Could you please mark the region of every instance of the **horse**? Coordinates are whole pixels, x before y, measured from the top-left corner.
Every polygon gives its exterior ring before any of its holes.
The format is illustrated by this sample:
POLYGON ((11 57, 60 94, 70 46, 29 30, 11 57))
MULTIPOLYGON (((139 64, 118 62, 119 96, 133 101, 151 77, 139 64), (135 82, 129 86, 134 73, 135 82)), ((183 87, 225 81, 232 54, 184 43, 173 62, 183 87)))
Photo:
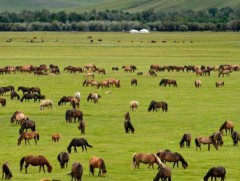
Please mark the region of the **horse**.
POLYGON ((131 78, 131 85, 136 85, 137 87, 138 82, 137 84, 137 79, 133 78, 132 80, 131 78))
POLYGON ((59 161, 61 168, 64 168, 66 166, 67 169, 68 162, 70 158, 68 153, 66 152, 62 152, 58 154, 57 159, 59 161))
POLYGON ((222 134, 220 132, 216 132, 214 133, 210 136, 212 140, 216 142, 218 146, 222 146, 224 142, 223 143, 222 134))
POLYGON ((18 145, 20 145, 22 140, 24 139, 25 140, 25 144, 26 146, 26 142, 27 140, 29 144, 30 144, 29 140, 32 139, 36 140, 35 141, 36 146, 37 145, 37 141, 39 141, 39 137, 40 137, 38 132, 34 131, 30 132, 23 132, 20 136, 18 140, 18 145))
POLYGON ((22 125, 23 122, 30 119, 28 118, 30 117, 26 116, 23 112, 22 114, 22 111, 16 110, 18 111, 15 111, 10 120, 11 120, 11 123, 17 122, 15 123, 18 124, 20 123, 22 125))
POLYGON ((213 179, 214 177, 215 179, 215 181, 216 181, 216 178, 219 177, 221 178, 221 181, 224 181, 226 173, 226 169, 222 166, 216 166, 218 167, 214 167, 210 168, 206 175, 204 177, 204 181, 208 181, 208 179, 210 176, 212 181, 213 179))
POLYGON ((45 170, 44 165, 48 166, 47 167, 47 170, 50 174, 52 170, 52 167, 48 161, 44 156, 40 155, 39 156, 27 155, 29 156, 24 156, 20 161, 20 172, 22 171, 23 165, 25 161, 25 173, 27 173, 27 169, 29 165, 36 166, 40 165, 39 166, 39 174, 41 170, 41 168, 42 168, 45 174, 45 170))
POLYGON ((130 116, 129 112, 127 112, 124 114, 125 120, 130 120, 130 116))
POLYGON ((79 129, 81 130, 81 134, 85 134, 85 125, 86 127, 85 122, 83 119, 82 121, 80 121, 78 128, 79 129))
POLYGON ((59 133, 53 133, 52 136, 52 142, 58 142, 60 140, 61 136, 59 133))
POLYGON ((30 88, 29 87, 19 86, 18 89, 19 92, 21 90, 23 93, 24 94, 29 92, 30 88))
POLYGON ((162 101, 160 102, 158 102, 154 100, 153 99, 150 103, 149 107, 148 108, 149 113, 152 109, 153 113, 154 111, 158 111, 156 110, 162 108, 163 113, 164 111, 167 112, 168 110, 168 104, 167 103, 162 101))
POLYGON ((106 73, 105 69, 103 68, 97 68, 98 73, 100 74, 101 73, 105 75, 106 73))
POLYGON ((168 151, 164 151, 162 152, 158 152, 156 155, 160 158, 163 163, 166 162, 174 162, 173 167, 174 169, 175 165, 176 163, 178 168, 178 162, 180 161, 182 164, 182 166, 185 170, 188 166, 188 163, 187 162, 183 157, 182 155, 176 152, 175 153, 168 151))
POLYGON ((114 85, 118 88, 120 88, 120 80, 118 79, 112 78, 111 78, 107 79, 107 80, 109 84, 110 87, 110 85, 113 86, 114 85))
POLYGON ((7 162, 3 164, 2 167, 2 180, 3 178, 7 179, 11 179, 12 176, 13 178, 12 172, 10 170, 8 162, 7 162))
POLYGON ((20 129, 19 130, 19 134, 22 134, 24 131, 25 128, 26 132, 29 127, 32 131, 35 131, 36 130, 36 126, 34 121, 31 120, 27 120, 23 122, 20 129))
POLYGON ((91 172, 93 176, 94 174, 94 168, 99 168, 98 176, 105 176, 106 172, 107 172, 104 160, 101 158, 95 157, 91 157, 89 161, 89 175, 91 172))
POLYGON ((13 91, 10 93, 11 100, 12 98, 13 100, 16 96, 18 101, 20 98, 19 94, 17 92, 13 91))
POLYGON ((92 147, 92 145, 88 144, 88 141, 84 138, 73 138, 69 144, 68 148, 67 146, 68 153, 71 153, 71 149, 72 145, 74 148, 74 152, 78 153, 77 152, 76 146, 77 147, 81 146, 82 148, 82 152, 84 152, 84 148, 87 153, 87 147, 92 147))
POLYGON ((208 144, 208 151, 210 151, 210 144, 213 144, 216 150, 218 150, 218 145, 214 140, 213 141, 211 137, 204 137, 200 136, 200 137, 195 138, 196 149, 197 151, 198 146, 201 151, 201 144, 208 144))
POLYGON ((135 130, 130 120, 129 121, 128 119, 124 121, 124 128, 126 133, 129 133, 130 130, 133 134, 135 130))
POLYGON ((60 106, 64 104, 66 105, 66 102, 71 102, 71 99, 75 97, 72 96, 63 96, 58 102, 59 107, 60 106))
POLYGON ((75 123, 77 118, 79 120, 77 121, 82 121, 83 119, 83 115, 82 111, 73 109, 74 110, 67 110, 65 114, 65 118, 66 122, 72 122, 72 118, 74 118, 74 121, 75 123))
POLYGON ((154 166, 154 162, 155 163, 160 167, 160 165, 164 165, 158 156, 152 153, 134 153, 132 157, 132 167, 136 168, 134 169, 139 169, 139 167, 140 163, 147 164, 149 164, 148 169, 149 169, 151 165, 153 170, 154 166))
POLYGON ((233 131, 233 133, 231 135, 232 141, 233 139, 233 144, 234 146, 238 145, 238 141, 240 140, 240 135, 237 131, 233 131))
POLYGON ((195 87, 197 88, 201 87, 202 83, 202 81, 200 80, 195 80, 195 87))
POLYGON ((156 78, 157 75, 154 70, 150 69, 148 73, 150 76, 155 76, 156 78))
POLYGON ((220 71, 218 75, 219 78, 222 74, 222 76, 223 78, 225 74, 226 75, 228 76, 231 71, 229 70, 224 70, 224 69, 220 71))
POLYGON ((80 104, 80 99, 73 97, 70 102, 71 106, 72 104, 73 109, 79 108, 80 104))
POLYGON ((138 101, 131 101, 130 104, 130 109, 133 111, 138 109, 139 105, 138 101))
POLYGON ((38 94, 34 97, 34 101, 35 103, 38 99, 39 101, 39 103, 41 99, 44 100, 45 100, 45 95, 38 95, 38 94))
POLYGON ((177 83, 176 80, 166 79, 162 79, 159 84, 159 86, 164 85, 165 88, 168 83, 169 87, 172 83, 173 85, 173 86, 177 87, 177 83))
POLYGON ((186 147, 190 147, 191 139, 192 137, 190 133, 184 133, 181 140, 179 144, 180 144, 180 148, 183 148, 184 146, 184 142, 186 142, 186 147))
POLYGON ((101 85, 102 88, 102 90, 104 86, 105 88, 108 87, 109 87, 109 81, 108 80, 104 80, 100 82, 99 82, 97 86, 98 90, 101 85))
POLYGON ((85 78, 90 78, 88 77, 94 78, 94 73, 93 72, 89 72, 85 74, 84 77, 85 78))
POLYGON ((112 67, 112 71, 119 71, 119 68, 117 67, 112 67))
POLYGON ((224 86, 224 81, 218 81, 215 83, 216 87, 224 86))
POLYGON ((44 110, 44 109, 46 106, 49 110, 49 108, 53 109, 54 108, 53 105, 53 101, 51 100, 42 100, 40 104, 40 110, 44 110))
POLYGON ((74 95, 74 97, 80 100, 81 96, 80 92, 76 92, 74 95))
POLYGON ((92 99, 94 103, 98 103, 98 99, 102 97, 98 94, 96 93, 89 93, 88 98, 87 96, 87 101, 91 100, 92 102, 92 99))
POLYGON ((171 181, 171 169, 167 167, 160 166, 160 169, 154 178, 153 181, 159 181, 160 178, 162 181, 168 181, 166 180, 171 181))
POLYGON ((2 106, 3 107, 7 106, 6 105, 6 99, 4 98, 0 98, 0 103, 2 106))
POLYGON ((234 129, 234 125, 232 121, 228 120, 229 121, 225 121, 222 125, 219 130, 223 136, 223 130, 225 130, 227 136, 227 134, 228 130, 232 135, 232 133, 234 129))
POLYGON ((75 181, 81 181, 82 180, 83 168, 82 164, 78 162, 76 162, 72 164, 72 170, 70 174, 68 174, 72 176, 72 181, 73 181, 73 178, 75 178, 75 181))
POLYGON ((39 87, 32 87, 29 89, 29 93, 41 95, 41 91, 39 87))
POLYGON ((21 97, 20 102, 23 102, 24 98, 26 102, 27 99, 29 103, 30 98, 31 99, 34 99, 35 101, 36 94, 27 93, 25 94, 24 94, 22 98, 21 97))

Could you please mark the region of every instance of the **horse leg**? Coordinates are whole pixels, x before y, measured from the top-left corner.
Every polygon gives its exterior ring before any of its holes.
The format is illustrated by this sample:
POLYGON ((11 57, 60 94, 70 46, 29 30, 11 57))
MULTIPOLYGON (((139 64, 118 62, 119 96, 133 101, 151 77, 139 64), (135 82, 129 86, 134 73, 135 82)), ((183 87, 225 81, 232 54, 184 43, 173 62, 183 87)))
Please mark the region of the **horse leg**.
POLYGON ((208 151, 210 151, 210 144, 208 144, 208 151))
POLYGON ((76 146, 74 146, 74 147, 74 152, 78 153, 77 152, 76 146))
POLYGON ((37 140, 36 136, 34 137, 35 143, 37 146, 37 140))
POLYGON ((27 169, 29 165, 27 162, 25 165, 25 173, 27 173, 27 169))

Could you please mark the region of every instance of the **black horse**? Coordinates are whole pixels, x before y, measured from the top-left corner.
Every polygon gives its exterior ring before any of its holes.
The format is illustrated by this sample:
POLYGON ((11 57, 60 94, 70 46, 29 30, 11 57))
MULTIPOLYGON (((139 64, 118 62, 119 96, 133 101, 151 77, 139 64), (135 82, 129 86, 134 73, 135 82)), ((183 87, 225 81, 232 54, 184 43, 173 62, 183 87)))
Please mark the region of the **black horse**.
POLYGON ((233 144, 234 146, 238 145, 238 141, 240 140, 240 135, 237 131, 233 131, 232 136, 231 134, 232 141, 233 139, 233 144))
POLYGON ((30 90, 30 88, 29 87, 19 86, 18 89, 19 92, 21 90, 23 93, 24 94, 29 92, 30 90))
POLYGON ((69 158, 69 154, 66 152, 62 152, 58 154, 60 155, 57 156, 57 158, 60 163, 61 168, 64 168, 66 165, 66 169, 68 164, 69 158))
POLYGON ((11 99, 15 98, 16 96, 19 101, 20 97, 18 93, 14 91, 13 90, 10 94, 11 99))
POLYGON ((26 102, 27 99, 29 103, 30 98, 31 99, 34 99, 35 101, 35 97, 38 95, 35 94, 27 93, 25 94, 24 94, 22 98, 21 97, 20 102, 23 102, 24 98, 26 102))
POLYGON ((150 103, 149 107, 148 108, 149 113, 151 111, 155 112, 153 111, 158 111, 156 110, 162 108, 163 113, 164 111, 167 112, 168 110, 168 104, 167 103, 162 101, 160 102, 158 102, 154 100, 153 99, 150 103))
POLYGON ((221 179, 221 181, 224 181, 226 173, 226 169, 224 167, 220 166, 216 167, 214 167, 210 168, 206 175, 204 177, 204 181, 208 181, 208 179, 210 176, 212 181, 213 179, 214 177, 215 179, 215 181, 216 181, 216 177, 220 177, 221 179))
POLYGON ((27 120, 23 122, 20 129, 19 128, 19 133, 20 135, 24 132, 24 128, 27 132, 27 128, 28 130, 29 128, 33 131, 37 130, 36 129, 36 126, 34 121, 30 120, 27 120))
POLYGON ((128 133, 131 131, 133 134, 135 130, 130 120, 125 120, 124 123, 125 132, 128 133))
POLYGON ((82 149, 82 152, 84 152, 84 148, 87 153, 87 147, 92 147, 92 146, 88 144, 87 140, 84 138, 73 138, 70 143, 68 147, 67 146, 68 153, 71 153, 71 149, 72 145, 74 148, 74 152, 78 152, 77 151, 76 147, 80 147, 81 145, 82 149))
POLYGON ((7 162, 3 164, 2 167, 2 180, 3 178, 7 179, 11 179, 12 176, 13 178, 13 176, 9 168, 9 166, 7 162))

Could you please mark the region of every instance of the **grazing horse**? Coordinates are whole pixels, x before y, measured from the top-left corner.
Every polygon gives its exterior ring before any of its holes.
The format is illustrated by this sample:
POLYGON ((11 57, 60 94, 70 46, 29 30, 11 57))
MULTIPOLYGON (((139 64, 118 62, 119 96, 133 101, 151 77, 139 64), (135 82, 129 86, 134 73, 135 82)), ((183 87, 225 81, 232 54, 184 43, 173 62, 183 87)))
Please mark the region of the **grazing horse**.
POLYGON ((51 173, 52 169, 52 167, 48 161, 44 156, 40 155, 39 156, 27 155, 29 156, 24 156, 20 161, 20 172, 22 171, 23 165, 25 161, 25 173, 27 173, 27 169, 29 165, 36 166, 40 165, 39 166, 39 173, 41 170, 42 167, 45 174, 45 170, 44 165, 48 166, 47 167, 48 172, 51 173))
POLYGON ((226 173, 226 169, 224 167, 220 166, 216 167, 214 167, 210 168, 206 175, 204 177, 204 181, 208 181, 208 179, 210 176, 212 181, 213 179, 214 177, 215 179, 215 181, 216 181, 216 178, 219 177, 221 178, 221 181, 224 181, 226 173))
POLYGON ((216 84, 216 87, 224 86, 224 81, 218 81, 214 84, 216 84))
POLYGON ((78 128, 79 129, 81 130, 81 134, 85 134, 85 126, 86 128, 85 121, 83 120, 81 121, 80 122, 78 128))
POLYGON ((26 102, 27 99, 28 103, 30 99, 34 99, 35 101, 35 97, 38 95, 35 94, 27 93, 25 94, 24 94, 22 98, 21 97, 20 102, 23 102, 24 98, 26 102))
POLYGON ((112 78, 111 78, 107 79, 107 80, 109 84, 110 87, 110 85, 113 86, 114 85, 118 88, 120 88, 120 80, 118 79, 112 78))
POLYGON ((165 88, 168 83, 169 87, 172 83, 173 85, 173 86, 177 87, 177 83, 176 80, 166 79, 162 79, 159 84, 159 86, 164 85, 165 88))
POLYGON ((112 67, 112 71, 119 71, 119 68, 117 67, 112 67))
POLYGON ((154 100, 153 99, 150 103, 149 107, 148 108, 149 113, 152 109, 153 112, 158 110, 158 109, 162 108, 163 113, 164 111, 167 112, 168 110, 168 104, 167 103, 162 101, 160 102, 158 102, 154 100))
POLYGON ((17 110, 12 116, 11 119, 11 123, 17 122, 15 123, 18 124, 20 123, 22 125, 23 122, 30 119, 28 118, 30 117, 26 116, 23 112, 22 114, 22 111, 17 110))
POLYGON ((98 176, 100 176, 100 177, 105 175, 107 171, 106 168, 104 160, 101 158, 96 157, 92 157, 91 159, 90 157, 89 164, 89 175, 91 172, 93 176, 94 174, 94 168, 99 168, 98 176))
POLYGON ((29 128, 33 131, 37 130, 36 129, 36 126, 34 121, 30 120, 27 120, 23 122, 20 129, 19 130, 19 134, 22 134, 24 132, 24 128, 26 131, 26 133, 28 128, 29 128))
POLYGON ((124 128, 126 133, 129 133, 130 130, 133 134, 135 130, 130 120, 125 120, 124 123, 124 128))
POLYGON ((201 87, 202 83, 202 81, 200 80, 195 80, 195 87, 197 88, 201 87))
POLYGON ((7 162, 3 164, 2 167, 2 180, 3 178, 7 179, 11 179, 12 176, 13 178, 12 172, 10 171, 8 162, 7 162))
POLYGON ((223 130, 225 130, 227 136, 227 134, 228 130, 230 134, 231 132, 231 135, 234 129, 234 125, 232 121, 225 121, 222 125, 219 130, 223 136, 223 130))
POLYGON ((41 91, 39 87, 32 87, 29 89, 29 93, 41 95, 41 91))
POLYGON ((154 178, 153 181, 159 181, 160 178, 162 181, 171 181, 171 169, 167 167, 160 166, 160 169, 154 178))
POLYGON ((70 102, 71 106, 72 104, 73 109, 79 108, 80 104, 80 99, 73 97, 70 102))
POLYGON ((59 161, 61 168, 64 168, 66 166, 67 169, 68 162, 70 158, 69 159, 69 154, 66 152, 62 152, 58 154, 57 159, 59 161))
POLYGON ((98 94, 96 93, 89 93, 88 98, 87 96, 87 101, 91 100, 92 102, 92 99, 94 103, 98 103, 98 99, 102 97, 98 94))
POLYGON ((42 100, 42 102, 40 104, 40 110, 44 110, 44 109, 46 106, 49 110, 49 108, 53 109, 54 108, 53 105, 53 101, 51 100, 42 100))
POLYGON ((157 156, 160 158, 163 163, 166 162, 174 162, 173 167, 174 169, 175 165, 176 163, 178 168, 178 162, 180 161, 182 164, 182 166, 185 170, 188 166, 188 163, 187 162, 183 157, 182 155, 176 152, 175 153, 168 151, 162 151, 164 152, 159 152, 158 151, 157 156))
POLYGON ((212 140, 216 142, 218 146, 222 146, 224 142, 223 143, 222 134, 220 132, 216 132, 214 133, 210 136, 212 140))
POLYGON ((130 104, 130 109, 133 111, 138 109, 139 105, 138 101, 131 101, 130 104))
POLYGON ((29 92, 30 90, 30 88, 29 87, 19 86, 18 89, 19 92, 21 90, 23 93, 24 94, 29 92))
POLYGON ((201 151, 201 144, 208 144, 208 151, 210 151, 210 144, 213 144, 216 150, 218 150, 218 145, 214 140, 213 141, 211 137, 204 137, 200 136, 200 137, 195 138, 196 149, 197 151, 198 146, 201 151))
POLYGON ((52 142, 58 142, 60 140, 61 136, 61 134, 57 133, 53 133, 52 136, 52 142))
POLYGON ((72 145, 74 148, 74 152, 78 153, 77 152, 76 146, 77 147, 81 146, 82 148, 82 152, 84 152, 84 148, 87 153, 87 147, 92 147, 92 146, 88 144, 87 140, 84 138, 73 138, 70 143, 68 147, 67 146, 68 153, 71 153, 71 149, 72 145))
POLYGON ((103 89, 104 86, 105 88, 108 87, 109 87, 109 81, 108 80, 104 80, 100 82, 99 82, 97 86, 98 89, 101 85, 102 89, 103 89))
POLYGON ((137 84, 137 79, 133 78, 132 80, 131 78, 131 85, 136 85, 137 87, 138 82, 137 84))
POLYGON ((75 98, 72 96, 63 96, 58 102, 59 107, 60 106, 64 104, 66 105, 66 102, 71 102, 72 98, 75 98))
POLYGON ((38 132, 34 131, 30 132, 23 132, 20 136, 18 140, 18 145, 20 145, 23 139, 25 140, 25 144, 26 146, 26 142, 27 140, 29 144, 30 144, 29 140, 32 139, 36 140, 35 141, 36 146, 37 145, 37 141, 39 141, 39 137, 40 137, 38 132))
POLYGON ((77 162, 76 162, 72 164, 72 170, 70 174, 68 174, 72 176, 72 181, 73 181, 73 178, 75 178, 75 181, 82 181, 83 167, 81 163, 77 162))
POLYGON ((4 98, 0 98, 0 103, 2 106, 3 107, 7 106, 6 105, 6 99, 4 98))
POLYGON ((230 70, 223 70, 225 69, 221 70, 219 74, 218 75, 219 78, 222 74, 222 76, 223 78, 225 74, 226 75, 228 76, 230 72, 230 70))
POLYGON ((81 96, 80 92, 76 92, 74 95, 74 97, 80 100, 81 96))
POLYGON ((83 115, 82 111, 73 109, 74 110, 67 110, 65 114, 65 118, 66 122, 72 122, 72 118, 74 118, 74 121, 75 123, 77 118, 78 120, 79 121, 83 120, 83 115))
POLYGON ((19 94, 17 92, 13 91, 10 93, 11 100, 12 99, 15 97, 17 97, 17 100, 21 99, 20 98, 19 94))
POLYGON ((45 100, 45 95, 39 95, 37 94, 34 99, 34 103, 35 102, 38 100, 40 103, 40 100, 45 100))
POLYGON ((132 157, 132 167, 136 168, 134 169, 139 169, 139 167, 140 163, 147 164, 149 164, 148 169, 149 169, 151 165, 153 170, 153 167, 154 163, 156 163, 160 168, 160 165, 164 165, 158 156, 152 153, 134 153, 132 157))
POLYGON ((240 140, 240 135, 237 131, 233 131, 232 136, 231 134, 232 141, 233 139, 233 144, 234 146, 238 145, 238 141, 240 140))
POLYGON ((191 139, 192 137, 190 133, 184 133, 181 140, 179 144, 180 144, 180 148, 183 148, 184 146, 184 142, 186 142, 186 147, 190 147, 191 139))

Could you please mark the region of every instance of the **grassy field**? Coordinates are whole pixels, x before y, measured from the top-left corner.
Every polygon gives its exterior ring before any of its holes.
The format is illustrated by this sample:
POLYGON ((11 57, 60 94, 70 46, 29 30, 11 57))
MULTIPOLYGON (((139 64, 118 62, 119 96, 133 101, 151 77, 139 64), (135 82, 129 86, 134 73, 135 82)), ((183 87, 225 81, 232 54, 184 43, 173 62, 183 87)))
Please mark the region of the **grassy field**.
MULTIPOLYGON (((213 132, 217 131, 224 121, 231 120, 235 123, 235 130, 240 130, 239 116, 240 88, 239 84, 240 72, 233 72, 227 77, 218 77, 218 72, 212 72, 211 76, 197 77, 193 72, 158 72, 156 77, 151 77, 145 74, 139 77, 136 73, 124 73, 121 66, 133 64, 137 66, 137 72, 147 73, 151 64, 168 65, 207 65, 211 66, 223 64, 239 64, 239 52, 240 40, 239 33, 214 33, 210 32, 194 33, 161 33, 139 34, 115 33, 84 33, 80 32, 64 33, 33 32, 29 33, 0 33, 0 68, 9 65, 36 65, 53 63, 59 66, 61 71, 60 75, 37 76, 26 73, 7 74, 0 75, 0 86, 13 85, 16 89, 20 86, 39 86, 46 99, 53 100, 55 109, 40 111, 38 102, 20 102, 16 100, 10 100, 9 93, 0 97, 7 98, 7 107, 0 107, 0 164, 8 161, 15 180, 20 181, 37 181, 42 178, 57 179, 64 181, 72 180, 69 175, 72 163, 79 160, 84 166, 83 180, 100 180, 95 176, 89 175, 88 160, 93 156, 101 157, 105 160, 108 173, 104 179, 108 181, 117 180, 152 180, 158 169, 147 169, 147 165, 141 164, 139 171, 131 168, 132 155, 136 152, 155 153, 160 149, 169 149, 174 152, 178 152, 187 160, 189 167, 185 170, 181 167, 172 169, 172 180, 187 180, 192 181, 201 180, 210 167, 221 165, 226 167, 228 181, 239 181, 240 177, 238 173, 239 147, 234 147, 230 135, 223 135, 224 144, 217 152, 211 145, 211 151, 207 151, 207 146, 203 145, 201 151, 196 149, 193 140, 190 148, 179 148, 179 142, 184 132, 188 132, 192 134, 193 139, 198 136, 210 136, 213 132), (64 67, 70 65, 82 67, 89 63, 94 63, 98 67, 106 68, 106 75, 95 74, 95 79, 99 81, 113 77, 121 80, 121 87, 100 89, 92 87, 83 87, 84 74, 71 74, 63 71, 64 67), (40 140, 36 146, 32 139, 29 145, 17 145, 19 125, 10 124, 10 118, 16 110, 21 110, 36 122, 36 128, 40 135, 40 140), (80 109, 84 114, 84 119, 86 123, 86 135, 81 135, 77 127, 79 123, 66 123, 64 117, 66 109, 71 109, 70 105, 62 106, 56 104, 63 95, 73 95, 76 91, 81 91, 81 102, 80 109), (77 153, 71 153, 68 169, 61 169, 57 159, 58 153, 65 150, 73 137, 85 137, 93 147, 88 149, 88 153, 82 153, 79 147, 77 153), (19 162, 22 157, 29 154, 38 155, 44 155, 53 166, 53 173, 38 173, 38 167, 28 166, 28 174, 19 171, 19 162), (148 104, 154 99, 158 101, 162 100, 167 102, 169 106, 169 112, 147 112, 148 104), (126 134, 123 127, 124 113, 130 111, 131 120, 135 128, 135 134, 126 134), (159 83, 162 78, 176 79, 179 87, 160 87, 159 83), (91 92, 99 93, 102 97, 97 104, 87 102, 86 97, 91 92), (140 102, 139 110, 133 112, 129 110, 129 103, 132 99, 140 102), (62 136, 60 143, 52 143, 51 134, 58 131, 62 136), (217 89, 214 82, 218 80, 225 80, 225 86, 217 89), (196 79, 201 79, 203 83, 202 87, 198 89, 193 86, 196 79), (130 81, 133 77, 138 79, 138 86, 130 86, 130 81), (121 69, 117 72, 110 69, 115 65, 121 69), (88 36, 93 36, 94 43, 90 43, 88 36), (112 94, 104 94, 111 89, 112 94), (12 38, 11 44, 5 41, 12 38), (36 36, 34 43, 29 42, 36 36), (153 39, 157 43, 148 43, 153 39), (163 39, 168 43, 162 43, 163 39), (102 42, 97 41, 101 38, 102 42)), ((167 163, 167 167, 172 167, 172 163, 167 163)), ((23 92, 18 92, 21 96, 23 92)))

